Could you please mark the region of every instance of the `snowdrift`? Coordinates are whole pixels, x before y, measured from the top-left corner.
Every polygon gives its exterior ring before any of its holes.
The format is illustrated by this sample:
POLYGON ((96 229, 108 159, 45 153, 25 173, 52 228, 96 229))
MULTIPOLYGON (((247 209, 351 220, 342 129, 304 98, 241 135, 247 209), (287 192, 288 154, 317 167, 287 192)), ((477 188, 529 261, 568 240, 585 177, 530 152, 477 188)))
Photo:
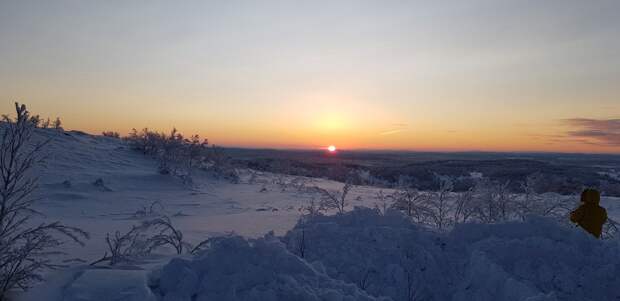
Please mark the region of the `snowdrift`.
POLYGON ((526 221, 492 225, 470 224, 460 225, 448 234, 434 233, 414 225, 397 213, 388 213, 386 217, 371 209, 358 208, 343 215, 317 217, 301 222, 281 239, 270 235, 250 241, 240 237, 222 238, 201 255, 191 260, 175 259, 151 275, 150 286, 162 300, 530 300, 608 300, 620 298, 620 252, 617 241, 602 241, 592 238, 579 229, 569 228, 549 219, 531 218, 526 221))
POLYGON ((620 298, 620 247, 617 240, 597 240, 578 228, 568 227, 551 219, 531 217, 527 221, 498 224, 461 224, 448 233, 437 233, 411 223, 397 212, 388 212, 385 216, 369 208, 358 208, 346 214, 303 219, 282 238, 271 233, 259 239, 249 239, 239 236, 215 237, 204 252, 194 257, 175 258, 157 268, 148 267, 96 269, 87 267, 70 272, 48 285, 55 288, 40 291, 24 300, 133 300, 196 301, 219 300, 326 300, 444 300, 448 301, 481 300, 539 301, 544 300, 616 300, 620 298))
POLYGON ((331 278, 319 271, 303 260, 287 251, 279 240, 272 236, 250 241, 237 236, 219 240, 201 256, 193 260, 175 259, 153 274, 152 287, 165 301, 248 300, 326 300, 384 300, 371 297, 353 284, 349 284, 331 278))

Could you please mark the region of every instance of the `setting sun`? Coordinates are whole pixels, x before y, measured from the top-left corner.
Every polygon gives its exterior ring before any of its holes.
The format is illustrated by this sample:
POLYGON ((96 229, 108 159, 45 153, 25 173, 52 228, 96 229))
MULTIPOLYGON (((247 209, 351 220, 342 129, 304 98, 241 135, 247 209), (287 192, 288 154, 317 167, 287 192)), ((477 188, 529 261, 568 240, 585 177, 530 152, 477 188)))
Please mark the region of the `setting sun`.
POLYGON ((327 150, 330 152, 335 152, 337 150, 335 146, 333 145, 331 145, 327 147, 327 150))

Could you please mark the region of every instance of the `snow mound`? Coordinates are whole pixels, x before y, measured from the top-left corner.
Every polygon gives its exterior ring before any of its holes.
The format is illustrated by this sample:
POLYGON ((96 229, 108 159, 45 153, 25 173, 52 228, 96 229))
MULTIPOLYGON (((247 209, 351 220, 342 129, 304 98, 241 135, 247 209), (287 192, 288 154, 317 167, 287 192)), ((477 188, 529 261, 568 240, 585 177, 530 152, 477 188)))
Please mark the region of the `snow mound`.
POLYGON ((319 271, 302 259, 287 251, 284 245, 275 237, 269 235, 264 238, 249 240, 239 237, 222 238, 201 255, 192 260, 177 258, 172 260, 162 268, 151 275, 151 288, 165 301, 248 300, 323 300, 327 301, 346 300, 382 300, 369 296, 353 284, 348 284, 331 278, 319 271))
POLYGON ((85 301, 89 300, 110 301, 116 300, 135 301, 156 301, 155 297, 151 292, 147 284, 144 276, 145 272, 140 270, 116 270, 112 271, 102 270, 86 270, 68 287, 65 289, 63 301, 85 301))
POLYGON ((583 300, 620 300, 620 244, 616 241, 603 241, 594 238, 580 229, 568 227, 551 219, 531 217, 525 221, 496 224, 459 224, 450 233, 437 233, 413 224, 398 212, 389 212, 384 215, 373 209, 358 208, 345 214, 304 218, 283 237, 276 237, 272 233, 257 239, 230 236, 215 238, 201 255, 190 258, 174 258, 162 267, 147 273, 127 271, 118 274, 114 271, 88 271, 75 277, 69 285, 63 287, 63 300, 92 300, 91 296, 103 295, 124 300, 199 301, 216 300, 361 300, 532 301, 583 300))
POLYGON ((438 236, 414 225, 399 213, 394 211, 385 216, 380 215, 376 210, 360 207, 346 214, 334 216, 318 216, 305 223, 301 222, 282 239, 291 251, 301 256, 301 247, 305 259, 317 265, 322 265, 329 276, 351 283, 354 283, 374 296, 388 296, 395 300, 446 300, 448 296, 445 287, 449 287, 454 278, 449 266, 442 255, 442 242, 438 236))
POLYGON ((282 239, 288 249, 317 266, 323 266, 328 276, 354 284, 374 296, 387 296, 395 300, 604 300, 620 298, 620 249, 616 241, 603 241, 595 239, 578 228, 569 228, 551 219, 533 217, 524 222, 514 222, 499 224, 470 224, 458 225, 452 232, 445 234, 434 233, 414 225, 395 213, 383 216, 373 209, 357 208, 352 212, 342 215, 317 217, 305 222, 301 222, 282 239))
POLYGON ((467 250, 467 264, 465 277, 456 292, 457 300, 525 300, 529 297, 547 295, 547 299, 535 299, 540 300, 607 300, 620 298, 620 248, 616 241, 599 241, 578 228, 571 228, 563 226, 550 219, 532 217, 522 224, 517 222, 491 225, 469 224, 459 226, 449 234, 449 241, 454 250, 467 250))
POLYGON ((84 266, 61 271, 48 277, 45 282, 22 295, 17 300, 29 301, 34 300, 59 301, 90 301, 94 300, 101 301, 157 301, 157 297, 153 293, 147 284, 147 280, 148 270, 142 270, 104 269, 98 269, 84 266))

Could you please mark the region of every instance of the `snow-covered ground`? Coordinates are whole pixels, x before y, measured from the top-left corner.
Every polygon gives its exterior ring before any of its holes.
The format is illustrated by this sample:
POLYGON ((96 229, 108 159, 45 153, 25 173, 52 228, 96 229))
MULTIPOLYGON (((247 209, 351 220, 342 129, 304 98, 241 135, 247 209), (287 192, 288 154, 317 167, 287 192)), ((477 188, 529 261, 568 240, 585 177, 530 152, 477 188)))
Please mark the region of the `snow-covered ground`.
MULTIPOLYGON (((534 220, 527 223, 491 226, 468 225, 446 234, 436 234, 404 222, 397 217, 386 217, 360 210, 341 218, 328 217, 304 228, 309 241, 306 259, 300 258, 295 245, 300 229, 291 232, 300 217, 299 207, 318 195, 275 184, 280 175, 261 174, 254 177, 247 171, 242 171, 241 183, 235 184, 198 173, 193 176, 193 185, 189 186, 172 176, 158 175, 156 161, 132 150, 116 139, 73 132, 42 131, 37 134, 52 137, 47 164, 39 170, 41 199, 34 208, 45 214, 44 219, 82 228, 92 235, 84 247, 69 245, 65 246, 66 258, 81 258, 85 263, 100 258, 106 249, 104 240, 107 233, 123 232, 153 214, 166 213, 191 243, 208 238, 235 233, 202 256, 173 259, 168 253, 140 265, 117 268, 86 268, 79 265, 49 274, 49 280, 21 297, 26 300, 372 300, 390 297, 394 300, 556 300, 596 300, 620 298, 618 278, 620 264, 617 243, 596 241, 577 231, 553 226, 549 221, 534 220), (420 288, 414 292, 404 293, 406 276, 413 273, 408 285, 420 288), (410 257, 399 258, 402 248, 411 248, 410 257), (599 290, 590 298, 588 294, 590 288, 599 290), (558 252, 564 257, 556 257, 547 252, 558 252), (548 259, 555 263, 540 264, 548 259)), ((349 211, 355 206, 375 207, 377 187, 354 187, 350 195, 349 211)), ((609 198, 602 201, 612 218, 620 221, 620 201, 609 198)), ((343 184, 321 179, 307 179, 309 185, 338 190, 343 184)))

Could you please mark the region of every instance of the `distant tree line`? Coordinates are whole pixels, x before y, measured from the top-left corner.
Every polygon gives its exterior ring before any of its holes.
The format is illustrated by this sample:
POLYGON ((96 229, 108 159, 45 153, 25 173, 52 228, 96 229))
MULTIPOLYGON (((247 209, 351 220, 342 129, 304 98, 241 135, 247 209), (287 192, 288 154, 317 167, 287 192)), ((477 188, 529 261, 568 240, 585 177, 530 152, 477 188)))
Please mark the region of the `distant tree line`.
POLYGON ((293 159, 262 158, 232 160, 237 166, 249 168, 256 170, 300 176, 325 178, 341 182, 349 182, 356 185, 370 185, 387 188, 395 188, 405 186, 421 190, 436 190, 440 188, 440 184, 437 180, 437 174, 450 176, 454 192, 464 192, 477 185, 481 179, 500 182, 506 184, 509 191, 513 193, 524 193, 523 184, 531 177, 536 179, 533 189, 538 193, 554 192, 564 195, 572 195, 580 193, 584 187, 592 187, 598 189, 608 196, 620 196, 620 180, 604 173, 597 173, 594 168, 568 167, 560 167, 536 161, 518 160, 469 161, 456 167, 457 162, 443 161, 425 162, 403 166, 384 166, 380 163, 364 166, 359 164, 349 163, 345 160, 326 162, 293 159), (476 173, 471 172, 481 168, 483 172, 476 173))

